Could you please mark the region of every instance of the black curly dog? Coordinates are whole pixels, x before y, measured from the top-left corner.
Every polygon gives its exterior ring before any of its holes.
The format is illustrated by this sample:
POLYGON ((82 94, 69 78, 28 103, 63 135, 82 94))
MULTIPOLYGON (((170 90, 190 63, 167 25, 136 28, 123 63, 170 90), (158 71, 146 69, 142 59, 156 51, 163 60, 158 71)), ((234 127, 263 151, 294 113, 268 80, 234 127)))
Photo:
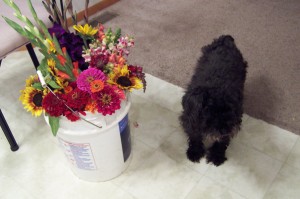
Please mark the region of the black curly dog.
POLYGON ((203 55, 198 61, 194 74, 182 100, 183 111, 180 117, 181 124, 188 137, 188 141, 187 158, 193 162, 199 162, 201 158, 205 156, 208 163, 212 162, 214 165, 219 166, 227 160, 225 153, 231 139, 238 131, 241 125, 243 110, 243 92, 246 75, 247 62, 243 58, 242 54, 236 46, 232 37, 228 35, 222 35, 211 44, 203 47, 202 50, 203 55))

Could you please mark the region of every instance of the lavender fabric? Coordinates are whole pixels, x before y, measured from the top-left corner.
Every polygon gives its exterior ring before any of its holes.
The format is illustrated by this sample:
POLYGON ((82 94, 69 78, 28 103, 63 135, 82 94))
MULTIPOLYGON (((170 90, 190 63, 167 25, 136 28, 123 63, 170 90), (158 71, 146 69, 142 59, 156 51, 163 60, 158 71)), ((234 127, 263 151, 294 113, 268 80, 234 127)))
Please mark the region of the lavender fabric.
MULTIPOLYGON (((13 9, 8 6, 3 2, 0 2, 0 15, 1 13, 0 22, 0 45, 0 59, 3 59, 4 57, 18 48, 28 43, 27 39, 23 37, 12 28, 8 25, 2 17, 3 16, 4 16, 20 24, 18 19, 13 15, 13 9)), ((39 0, 32 0, 32 2, 39 18, 49 27, 51 26, 51 22, 48 18, 49 15, 45 9, 41 1, 39 0)), ((28 1, 20 0, 14 0, 14 1, 19 7, 24 15, 28 17, 33 21, 31 15, 27 2, 28 1)))

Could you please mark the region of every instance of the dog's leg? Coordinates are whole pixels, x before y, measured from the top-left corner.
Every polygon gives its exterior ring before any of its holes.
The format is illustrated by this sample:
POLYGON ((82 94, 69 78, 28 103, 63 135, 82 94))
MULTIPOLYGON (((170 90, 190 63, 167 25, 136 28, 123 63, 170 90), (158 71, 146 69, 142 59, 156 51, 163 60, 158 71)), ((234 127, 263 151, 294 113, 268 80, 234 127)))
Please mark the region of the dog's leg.
POLYGON ((188 140, 188 148, 186 153, 189 160, 193 162, 199 162, 201 158, 205 155, 205 149, 202 141, 202 137, 201 136, 195 137, 190 136, 188 140))
POLYGON ((218 166, 224 163, 227 159, 225 155, 226 151, 227 148, 230 142, 230 138, 229 137, 225 137, 219 141, 214 142, 214 143, 208 150, 206 157, 206 159, 208 163, 211 162, 216 166, 218 166))

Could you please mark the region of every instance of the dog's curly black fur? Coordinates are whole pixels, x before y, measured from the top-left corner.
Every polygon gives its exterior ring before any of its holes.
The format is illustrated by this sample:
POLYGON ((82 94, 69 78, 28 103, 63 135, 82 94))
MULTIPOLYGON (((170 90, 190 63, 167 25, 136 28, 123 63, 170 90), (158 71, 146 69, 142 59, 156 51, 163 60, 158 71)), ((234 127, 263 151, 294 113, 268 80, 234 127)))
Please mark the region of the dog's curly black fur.
POLYGON ((217 167, 227 160, 225 153, 230 141, 233 136, 239 129, 241 124, 243 111, 243 93, 246 74, 247 63, 244 59, 241 53, 234 43, 234 39, 229 35, 222 35, 210 44, 202 48, 202 57, 199 59, 193 76, 185 94, 182 99, 183 112, 180 117, 181 124, 188 137, 188 141, 187 158, 193 162, 199 162, 201 158, 205 156, 208 163, 211 162, 217 167), (207 146, 207 141, 211 141, 211 145, 207 146))

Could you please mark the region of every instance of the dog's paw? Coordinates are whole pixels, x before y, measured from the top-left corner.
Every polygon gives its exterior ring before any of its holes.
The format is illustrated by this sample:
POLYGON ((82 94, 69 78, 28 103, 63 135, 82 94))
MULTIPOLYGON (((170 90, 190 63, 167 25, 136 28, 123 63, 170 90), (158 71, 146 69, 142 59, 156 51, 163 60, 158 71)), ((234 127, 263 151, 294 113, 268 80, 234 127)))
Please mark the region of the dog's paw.
POLYGON ((200 162, 200 160, 203 156, 204 158, 205 152, 202 150, 196 150, 192 148, 189 148, 186 153, 189 160, 193 162, 200 162))
POLYGON ((207 163, 211 163, 210 162, 214 164, 215 166, 219 166, 224 163, 227 159, 225 156, 217 156, 207 155, 206 157, 207 163))

